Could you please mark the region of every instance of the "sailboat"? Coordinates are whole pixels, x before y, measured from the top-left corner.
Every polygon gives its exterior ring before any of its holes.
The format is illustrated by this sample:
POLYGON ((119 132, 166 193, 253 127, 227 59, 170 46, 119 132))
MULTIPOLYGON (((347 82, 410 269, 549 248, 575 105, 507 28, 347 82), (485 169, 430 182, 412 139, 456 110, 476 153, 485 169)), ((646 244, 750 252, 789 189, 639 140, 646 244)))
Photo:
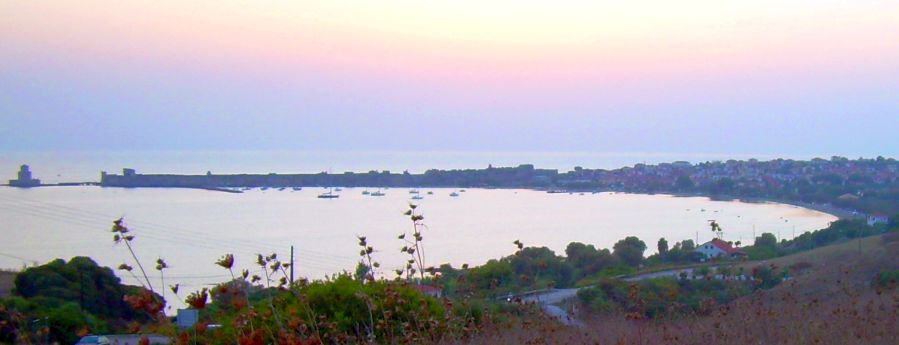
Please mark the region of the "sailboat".
MULTIPOLYGON (((334 199, 339 198, 339 195, 334 193, 333 187, 329 186, 327 192, 318 195, 317 197, 321 199, 334 199)), ((330 171, 330 169, 328 173, 329 175, 330 171)), ((339 192, 340 188, 338 188, 339 192)))
POLYGON ((339 198, 339 194, 334 194, 332 189, 333 188, 329 187, 327 192, 323 193, 318 195, 318 198, 325 199, 332 199, 339 198))

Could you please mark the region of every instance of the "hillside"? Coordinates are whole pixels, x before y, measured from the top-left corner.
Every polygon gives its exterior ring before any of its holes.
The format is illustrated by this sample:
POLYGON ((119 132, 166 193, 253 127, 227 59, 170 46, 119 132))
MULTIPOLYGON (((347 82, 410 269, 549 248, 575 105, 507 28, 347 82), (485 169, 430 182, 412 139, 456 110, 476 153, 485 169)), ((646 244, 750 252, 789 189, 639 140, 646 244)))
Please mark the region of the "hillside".
POLYGON ((899 344, 899 319, 899 289, 879 289, 872 287, 871 282, 878 272, 899 270, 899 233, 863 238, 859 252, 859 241, 847 242, 777 259, 746 264, 746 269, 763 265, 774 265, 779 268, 793 267, 793 278, 769 290, 761 290, 723 305, 711 306, 705 315, 694 314, 666 319, 648 320, 628 317, 622 313, 586 316, 581 314, 583 327, 566 327, 546 318, 535 316, 516 327, 496 329, 486 333, 470 342, 474 344, 568 343, 662 344, 728 343, 859 344, 899 344))

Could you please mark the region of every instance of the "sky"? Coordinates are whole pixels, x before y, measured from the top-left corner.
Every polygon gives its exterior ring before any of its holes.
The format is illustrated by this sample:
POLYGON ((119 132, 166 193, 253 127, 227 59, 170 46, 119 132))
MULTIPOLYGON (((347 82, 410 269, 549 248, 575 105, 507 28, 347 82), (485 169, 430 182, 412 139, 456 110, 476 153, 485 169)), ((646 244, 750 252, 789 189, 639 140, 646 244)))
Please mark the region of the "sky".
POLYGON ((643 152, 691 155, 703 153, 743 156, 899 156, 899 0, 795 0, 455 1, 167 1, 27 1, 3 0, 0 11, 0 152, 54 151, 229 150, 530 152, 643 152))

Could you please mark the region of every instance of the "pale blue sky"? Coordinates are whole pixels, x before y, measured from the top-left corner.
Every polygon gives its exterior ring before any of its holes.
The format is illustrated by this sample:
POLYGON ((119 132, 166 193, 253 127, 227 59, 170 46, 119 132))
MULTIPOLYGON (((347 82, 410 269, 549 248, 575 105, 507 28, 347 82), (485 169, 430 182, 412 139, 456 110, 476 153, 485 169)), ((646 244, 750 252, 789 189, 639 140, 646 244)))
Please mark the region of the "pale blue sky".
POLYGON ((129 150, 247 150, 645 152, 804 156, 899 156, 899 4, 885 1, 800 1, 745 3, 732 8, 697 0, 685 2, 669 15, 623 6, 604 8, 610 24, 595 26, 575 5, 528 9, 504 17, 495 6, 460 8, 382 8, 390 23, 351 5, 323 8, 267 2, 250 5, 168 2, 123 4, 88 1, 62 5, 54 2, 9 1, 0 5, 0 148, 4 151, 129 150), (431 18, 432 23, 402 18, 431 18))

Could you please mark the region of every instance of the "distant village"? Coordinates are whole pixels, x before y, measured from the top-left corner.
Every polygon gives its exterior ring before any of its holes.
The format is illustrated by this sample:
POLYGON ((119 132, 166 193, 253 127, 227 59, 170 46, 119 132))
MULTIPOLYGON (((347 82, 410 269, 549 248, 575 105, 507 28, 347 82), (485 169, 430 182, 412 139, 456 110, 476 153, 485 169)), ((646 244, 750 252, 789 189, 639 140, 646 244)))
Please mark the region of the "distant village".
MULTIPOLYGON (((808 161, 783 159, 764 161, 754 159, 744 160, 712 161, 695 164, 683 161, 653 165, 642 164, 611 170, 576 167, 567 173, 553 169, 540 169, 530 164, 523 164, 516 167, 488 167, 483 169, 440 170, 432 169, 420 174, 386 171, 298 174, 215 174, 211 172, 201 175, 143 174, 127 167, 122 174, 101 173, 100 185, 108 187, 170 187, 215 189, 273 187, 447 187, 474 188, 527 188, 558 192, 584 192, 607 191, 645 193, 665 193, 685 195, 703 195, 715 198, 751 198, 812 203, 825 203, 869 214, 899 214, 899 161, 891 158, 851 159, 836 156, 829 159, 816 158, 808 161)), ((28 165, 23 165, 16 180, 10 180, 9 186, 32 187, 41 185, 39 180, 32 178, 28 165)))

